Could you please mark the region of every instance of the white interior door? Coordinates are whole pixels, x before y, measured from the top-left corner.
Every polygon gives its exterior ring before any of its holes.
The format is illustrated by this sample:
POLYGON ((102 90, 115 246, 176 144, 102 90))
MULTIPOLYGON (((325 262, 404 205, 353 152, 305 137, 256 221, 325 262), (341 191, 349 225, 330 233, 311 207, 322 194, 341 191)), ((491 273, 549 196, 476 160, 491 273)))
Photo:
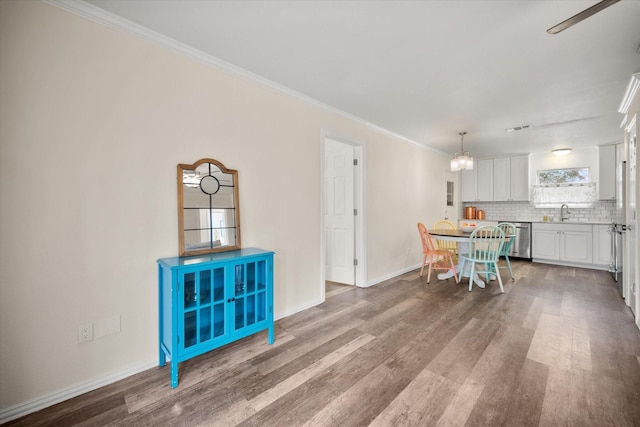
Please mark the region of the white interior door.
POLYGON ((354 184, 354 146, 326 138, 325 143, 324 168, 325 186, 325 219, 325 280, 354 285, 355 281, 355 255, 354 184))
POLYGON ((456 224, 458 223, 458 201, 460 197, 458 193, 458 178, 456 173, 445 171, 446 193, 446 197, 443 215, 443 219, 448 220, 456 224))
POLYGON ((629 147, 629 155, 627 181, 627 200, 626 221, 627 225, 626 240, 627 256, 625 260, 626 282, 628 286, 630 297, 628 303, 637 320, 640 307, 640 292, 638 289, 638 239, 637 216, 637 189, 638 173, 637 142, 637 117, 634 117, 628 129, 629 147))

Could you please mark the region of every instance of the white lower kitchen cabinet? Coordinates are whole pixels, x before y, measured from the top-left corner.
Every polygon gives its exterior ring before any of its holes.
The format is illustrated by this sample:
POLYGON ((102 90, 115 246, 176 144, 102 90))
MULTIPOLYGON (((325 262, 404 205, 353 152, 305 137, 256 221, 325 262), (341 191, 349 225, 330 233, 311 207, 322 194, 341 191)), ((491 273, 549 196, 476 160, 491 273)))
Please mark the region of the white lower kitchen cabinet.
POLYGON ((532 257, 534 260, 541 259, 560 260, 560 234, 556 229, 549 230, 545 228, 541 228, 534 224, 532 225, 532 257))
POLYGON ((611 226, 609 223, 604 225, 593 225, 593 263, 603 269, 607 269, 612 263, 612 241, 611 226))
POLYGON ((586 227, 586 230, 575 230, 561 231, 560 246, 560 259, 564 261, 580 263, 591 264, 593 260, 592 239, 592 231, 591 226, 576 226, 579 227, 586 227))
POLYGON ((534 261, 547 262, 558 264, 570 265, 591 266, 593 263, 593 234, 592 225, 582 224, 560 224, 534 223, 532 226, 532 257, 534 261))

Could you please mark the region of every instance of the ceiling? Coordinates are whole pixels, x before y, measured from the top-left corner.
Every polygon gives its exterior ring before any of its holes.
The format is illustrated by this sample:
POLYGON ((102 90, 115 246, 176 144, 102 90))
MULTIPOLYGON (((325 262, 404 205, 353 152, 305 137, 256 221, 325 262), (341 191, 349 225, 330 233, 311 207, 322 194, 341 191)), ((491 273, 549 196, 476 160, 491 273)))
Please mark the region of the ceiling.
POLYGON ((412 141, 451 154, 460 150, 459 131, 466 131, 464 148, 477 158, 546 151, 561 147, 579 148, 621 142, 621 114, 617 112, 632 74, 640 72, 640 1, 623 0, 555 36, 545 30, 596 3, 590 1, 298 1, 87 0, 91 4, 312 99, 412 141), (529 129, 509 133, 504 129, 531 124, 529 129))

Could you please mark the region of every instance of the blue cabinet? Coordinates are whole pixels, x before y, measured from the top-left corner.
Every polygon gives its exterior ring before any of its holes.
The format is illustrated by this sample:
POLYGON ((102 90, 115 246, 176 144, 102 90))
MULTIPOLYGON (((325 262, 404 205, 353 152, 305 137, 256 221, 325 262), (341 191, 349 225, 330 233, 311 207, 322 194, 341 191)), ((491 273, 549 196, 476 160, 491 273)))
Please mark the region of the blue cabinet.
POLYGON ((273 252, 255 248, 245 248, 239 250, 198 256, 165 258, 159 260, 159 365, 164 366, 169 358, 171 369, 171 385, 175 388, 178 384, 178 363, 257 332, 268 330, 268 344, 274 343, 273 298, 273 252))

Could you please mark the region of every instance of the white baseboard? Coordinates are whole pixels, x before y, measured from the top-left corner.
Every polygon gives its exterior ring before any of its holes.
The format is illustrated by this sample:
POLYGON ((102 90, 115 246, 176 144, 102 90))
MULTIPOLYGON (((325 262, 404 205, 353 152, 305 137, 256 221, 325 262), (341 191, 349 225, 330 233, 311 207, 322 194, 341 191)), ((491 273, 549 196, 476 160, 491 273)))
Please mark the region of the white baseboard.
POLYGON ((538 263, 555 265, 572 267, 597 270, 606 271, 608 270, 608 266, 604 265, 579 263, 563 261, 552 260, 533 258, 532 261, 534 263, 538 263))
POLYGON ((158 366, 158 361, 154 360, 137 365, 121 371, 90 380, 62 390, 4 409, 0 409, 0 424, 2 424, 72 398, 115 382, 144 371, 158 366))
MULTIPOLYGON (((140 364, 118 372, 84 382, 68 388, 4 409, 0 409, 0 425, 5 423, 64 401, 115 382, 144 371, 158 366, 158 361, 155 360, 140 364)), ((421 267, 419 264, 368 281, 367 287, 380 283, 421 267)), ((274 320, 278 320, 292 315, 321 304, 324 301, 315 301, 282 313, 279 313, 274 320)))
POLYGON ((401 275, 420 268, 421 264, 410 266, 400 270, 390 273, 389 274, 372 279, 367 282, 367 287, 369 287, 390 279, 395 278, 401 275))
MULTIPOLYGON (((144 371, 158 366, 158 361, 154 360, 134 366, 124 370, 101 377, 93 379, 53 393, 4 409, 0 409, 0 425, 13 420, 86 393, 144 371)), ((320 304, 324 301, 315 301, 312 303, 298 307, 285 313, 279 313, 276 320, 280 319, 305 310, 320 304)))
POLYGON ((278 313, 278 314, 274 316, 274 321, 276 321, 290 316, 321 304, 325 301, 319 300, 307 304, 294 308, 283 313, 278 313))

